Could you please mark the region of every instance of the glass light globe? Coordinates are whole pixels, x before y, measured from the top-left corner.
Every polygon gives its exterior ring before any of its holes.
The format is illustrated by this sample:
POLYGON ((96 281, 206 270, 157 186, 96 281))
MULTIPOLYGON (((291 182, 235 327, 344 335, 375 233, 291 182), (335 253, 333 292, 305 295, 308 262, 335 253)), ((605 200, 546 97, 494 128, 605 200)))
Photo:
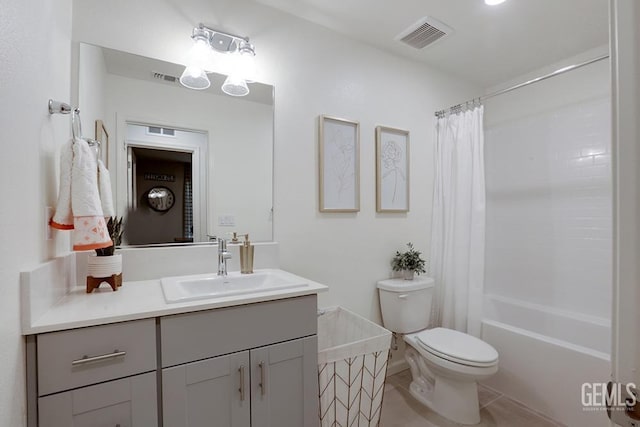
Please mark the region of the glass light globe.
POLYGON ((209 88, 211 83, 204 70, 200 68, 193 66, 187 66, 181 76, 179 80, 182 85, 190 89, 199 90, 203 90, 209 88))
POLYGON ((255 81, 257 77, 257 69, 255 59, 255 51, 251 48, 241 48, 238 54, 236 61, 236 73, 244 78, 243 79, 249 82, 255 81))
POLYGON ((221 88, 223 92, 229 95, 234 96, 246 96, 250 92, 245 80, 239 76, 232 74, 227 77, 221 88))

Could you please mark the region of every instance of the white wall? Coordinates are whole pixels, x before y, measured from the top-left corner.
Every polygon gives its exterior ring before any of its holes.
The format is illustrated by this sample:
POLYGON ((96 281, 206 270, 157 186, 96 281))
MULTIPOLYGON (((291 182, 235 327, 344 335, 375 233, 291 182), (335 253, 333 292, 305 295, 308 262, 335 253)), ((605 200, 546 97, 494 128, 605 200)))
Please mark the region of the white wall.
POLYGON ((612 244, 610 107, 609 61, 602 61, 557 77, 487 100, 485 112, 486 144, 487 216, 486 269, 485 292, 543 305, 552 308, 609 319, 611 310, 612 244))
POLYGON ((105 120, 106 112, 106 94, 105 81, 107 73, 106 66, 102 50, 94 46, 85 44, 80 44, 79 49, 79 54, 82 59, 78 64, 78 100, 76 105, 81 109, 82 128, 83 136, 95 138, 95 120, 105 120))
POLYGON ((321 297, 321 305, 340 304, 372 319, 379 320, 379 305, 374 283, 390 275, 389 262, 396 249, 401 249, 408 240, 428 254, 431 208, 433 160, 433 111, 464 100, 477 93, 472 87, 417 63, 391 55, 349 39, 318 26, 250 1, 192 0, 176 3, 168 1, 110 2, 84 0, 75 2, 74 39, 179 63, 190 44, 189 36, 193 26, 200 22, 250 37, 256 48, 262 81, 275 85, 274 224, 275 238, 279 243, 282 268, 329 285, 332 290, 321 297), (317 116, 327 114, 361 121, 361 211, 357 214, 322 214, 318 213, 317 116), (411 211, 407 214, 375 214, 374 128, 377 124, 406 129, 411 132, 411 211))
POLYGON ((59 148, 70 135, 70 116, 48 116, 47 102, 49 98, 70 102, 70 52, 72 4, 70 0, 51 1, 37 0, 26 2, 0 0, 0 101, 0 127, 2 131, 2 154, 0 158, 0 179, 3 193, 0 205, 0 284, 2 296, 0 300, 0 406, 0 426, 20 426, 25 424, 25 387, 24 340, 21 335, 19 288, 19 272, 47 259, 69 248, 69 238, 64 234, 55 234, 54 240, 45 242, 45 206, 53 206, 57 193, 57 170, 59 148))

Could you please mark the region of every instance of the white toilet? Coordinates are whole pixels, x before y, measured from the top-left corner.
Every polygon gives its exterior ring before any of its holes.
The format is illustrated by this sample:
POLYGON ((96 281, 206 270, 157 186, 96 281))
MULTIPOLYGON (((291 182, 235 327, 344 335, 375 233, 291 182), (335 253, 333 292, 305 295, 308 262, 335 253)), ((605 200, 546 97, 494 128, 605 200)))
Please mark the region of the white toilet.
POLYGON ((434 284, 432 278, 417 278, 411 281, 400 279, 391 279, 378 282, 378 286, 384 327, 398 334, 403 334, 407 345, 405 357, 410 367, 412 378, 410 389, 412 396, 440 415, 457 423, 470 425, 480 423, 477 382, 488 378, 498 371, 498 353, 492 346, 477 338, 461 332, 444 328, 426 329, 429 323, 434 284))

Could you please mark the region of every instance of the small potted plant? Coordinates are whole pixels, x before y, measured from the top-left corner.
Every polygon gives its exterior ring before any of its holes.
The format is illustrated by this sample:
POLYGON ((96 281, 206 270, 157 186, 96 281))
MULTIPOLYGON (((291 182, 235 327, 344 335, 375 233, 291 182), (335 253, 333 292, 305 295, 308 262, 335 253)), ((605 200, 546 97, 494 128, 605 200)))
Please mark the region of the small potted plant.
POLYGON ((402 271, 405 280, 413 280, 415 272, 416 274, 426 273, 425 266, 426 262, 421 256, 421 252, 416 250, 411 242, 407 243, 408 251, 402 252, 396 251, 396 254, 392 260, 392 265, 393 271, 402 271))
POLYGON ((95 250, 95 254, 89 255, 88 260, 87 293, 91 293, 95 288, 99 287, 101 283, 106 282, 110 285, 115 292, 122 283, 122 254, 115 254, 115 248, 121 244, 122 236, 124 230, 122 217, 110 217, 107 223, 107 230, 114 245, 108 247, 95 250))

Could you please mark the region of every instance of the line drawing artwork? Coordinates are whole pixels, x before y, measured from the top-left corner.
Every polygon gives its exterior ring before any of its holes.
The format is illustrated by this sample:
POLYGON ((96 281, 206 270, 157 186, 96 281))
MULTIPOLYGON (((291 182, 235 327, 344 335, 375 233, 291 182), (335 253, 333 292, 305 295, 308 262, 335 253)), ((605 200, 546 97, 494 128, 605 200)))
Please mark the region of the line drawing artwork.
POLYGON ((390 204, 395 205, 397 195, 399 180, 401 180, 403 184, 406 183, 406 174, 403 168, 403 151, 400 145, 394 140, 389 140, 384 142, 382 152, 382 164, 384 169, 382 179, 388 185, 389 181, 393 180, 392 186, 393 190, 390 204))
POLYGON ((341 128, 331 128, 327 140, 331 148, 329 149, 330 155, 330 168, 334 183, 338 201, 342 201, 343 194, 352 188, 354 183, 354 160, 355 148, 353 142, 353 137, 352 132, 347 132, 341 128))
POLYGON ((347 120, 325 116, 321 116, 320 129, 320 208, 321 212, 359 212, 359 123, 347 120))
POLYGON ((379 126, 376 129, 376 212, 393 212, 397 213, 409 211, 409 131, 379 126))

